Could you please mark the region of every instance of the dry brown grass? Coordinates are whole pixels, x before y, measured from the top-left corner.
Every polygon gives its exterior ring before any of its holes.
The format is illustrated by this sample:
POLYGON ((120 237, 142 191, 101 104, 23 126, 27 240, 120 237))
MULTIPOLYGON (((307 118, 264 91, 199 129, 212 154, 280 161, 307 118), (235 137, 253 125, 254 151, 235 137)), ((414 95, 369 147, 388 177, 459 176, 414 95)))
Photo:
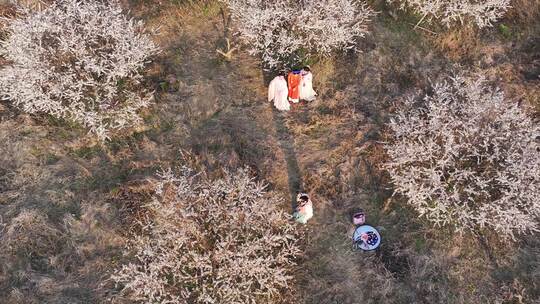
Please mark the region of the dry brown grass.
POLYGON ((442 53, 446 55, 450 59, 454 61, 470 60, 470 58, 474 58, 478 56, 479 34, 475 28, 471 26, 461 28, 441 33, 435 38, 435 42, 442 53))
POLYGON ((6 109, 7 115, 2 117, 0 124, 0 137, 3 143, 0 149, 0 166, 2 170, 0 190, 0 213, 5 227, 0 233, 0 258, 3 262, 0 268, 0 296, 9 303, 75 303, 93 301, 99 293, 94 292, 99 288, 99 278, 107 268, 110 262, 109 257, 116 254, 113 248, 118 245, 118 239, 110 225, 113 221, 114 212, 96 193, 91 194, 78 188, 84 180, 88 171, 71 158, 66 155, 66 147, 48 136, 54 129, 36 125, 35 120, 28 116, 18 114, 11 109, 6 109))
MULTIPOLYGON (((382 13, 374 24, 373 34, 363 48, 363 53, 322 60, 312 65, 319 101, 298 106, 289 114, 275 113, 265 101, 264 77, 257 60, 240 51, 230 63, 221 61, 214 50, 222 45, 225 33, 218 5, 213 1, 193 3, 185 7, 183 3, 132 0, 124 2, 131 7, 133 15, 143 18, 151 26, 162 26, 158 42, 164 49, 150 76, 149 83, 158 93, 156 104, 146 115, 147 128, 100 146, 79 139, 84 133, 61 122, 21 115, 4 102, 0 114, 0 238, 7 241, 6 231, 11 231, 9 239, 33 235, 26 244, 28 256, 3 248, 0 253, 0 286, 0 302, 13 303, 99 303, 115 288, 105 281, 112 267, 124 262, 120 252, 129 223, 146 215, 138 209, 148 196, 144 180, 161 167, 168 167, 182 160, 180 149, 193 150, 196 165, 212 172, 248 164, 286 198, 300 186, 311 192, 315 207, 315 218, 308 224, 305 245, 306 257, 297 273, 296 289, 303 303, 531 303, 540 299, 540 244, 537 237, 526 238, 511 248, 486 235, 487 246, 498 265, 493 265, 485 248, 475 239, 460 238, 444 230, 433 229, 404 207, 399 197, 388 200, 391 190, 378 166, 385 158, 379 141, 384 140, 384 124, 395 100, 415 90, 428 87, 429 79, 434 79, 461 64, 485 73, 517 100, 539 104, 538 80, 526 79, 524 72, 537 68, 537 46, 533 22, 523 36, 516 35, 508 41, 494 28, 480 35, 466 31, 442 35, 438 49, 429 34, 412 30, 408 19, 394 19, 382 13), (359 207, 367 210, 369 223, 381 227, 383 245, 377 254, 351 253, 349 245, 348 210, 359 207), (21 220, 31 214, 34 220, 21 220)), ((384 7, 381 1, 372 1, 381 11, 384 7)))
POLYGON ((504 20, 508 20, 513 22, 520 23, 526 26, 529 26, 537 21, 540 16, 540 0, 515 0, 512 2, 512 6, 506 14, 504 20))
POLYGON ((129 182, 115 190, 110 199, 113 203, 119 207, 119 218, 122 227, 126 227, 123 233, 126 237, 140 233, 143 226, 147 224, 152 215, 144 206, 150 202, 153 194, 153 184, 148 180, 144 180, 142 181, 133 181, 129 182))
MULTIPOLYGON (((405 95, 411 89, 427 87, 427 77, 434 79, 449 72, 449 68, 472 63, 479 70, 483 63, 476 64, 475 60, 484 60, 488 47, 494 50, 493 60, 484 71, 492 80, 499 79, 499 83, 510 96, 525 103, 536 95, 535 82, 524 82, 520 67, 516 65, 510 73, 501 68, 519 60, 520 64, 529 65, 534 61, 526 51, 527 38, 517 41, 521 48, 511 48, 489 38, 482 38, 472 31, 449 32, 442 41, 447 44, 435 53, 424 47, 424 43, 433 43, 432 36, 418 42, 406 50, 399 48, 399 41, 391 39, 398 35, 404 37, 402 32, 387 32, 381 28, 381 36, 374 49, 365 52, 355 64, 349 64, 343 71, 339 66, 327 74, 329 62, 320 62, 324 80, 336 75, 347 75, 348 80, 340 79, 340 89, 335 91, 335 85, 324 81, 323 102, 318 102, 290 115, 288 125, 301 152, 297 156, 304 177, 305 187, 314 191, 315 218, 307 248, 308 256, 300 285, 305 291, 305 303, 526 303, 537 301, 536 284, 523 278, 535 276, 536 270, 523 271, 515 259, 524 255, 517 249, 491 235, 486 242, 452 235, 449 231, 430 229, 428 224, 414 219, 415 215, 401 206, 402 198, 387 199, 390 186, 379 166, 386 158, 378 140, 384 140, 384 130, 381 126, 392 107, 391 100, 405 95), (350 253, 345 232, 348 228, 347 209, 361 207, 368 211, 368 218, 374 224, 382 226, 383 244, 379 254, 368 258, 350 253), (498 77, 491 76, 488 71, 498 71, 498 77), (373 292, 366 297, 363 292, 367 288, 373 292)), ((537 249, 525 248, 528 263, 536 264, 539 259, 531 257, 537 249)), ((312 66, 317 80, 318 63, 312 66)))

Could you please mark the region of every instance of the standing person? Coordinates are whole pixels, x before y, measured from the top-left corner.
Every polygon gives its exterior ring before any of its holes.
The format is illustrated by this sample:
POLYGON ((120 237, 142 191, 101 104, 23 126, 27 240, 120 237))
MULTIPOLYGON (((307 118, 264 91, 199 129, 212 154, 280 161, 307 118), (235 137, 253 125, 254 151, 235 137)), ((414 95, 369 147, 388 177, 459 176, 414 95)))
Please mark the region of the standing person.
POLYGON ((313 81, 313 77, 309 66, 305 66, 301 71, 301 77, 299 97, 302 100, 310 101, 314 101, 316 98, 317 93, 314 91, 312 81, 313 81))
POLYGON ((288 93, 289 101, 293 102, 294 103, 298 103, 300 99, 300 93, 299 91, 300 87, 301 75, 301 71, 299 70, 294 70, 288 73, 288 93))
POLYGON ((288 99, 288 93, 287 82, 283 75, 278 75, 270 82, 268 90, 268 101, 274 101, 274 105, 278 110, 282 111, 286 111, 290 110, 290 105, 288 99))
POLYGON ((299 193, 297 196, 297 203, 296 210, 293 215, 293 218, 298 222, 304 224, 306 224, 308 220, 312 218, 313 216, 313 205, 309 197, 306 193, 299 193))

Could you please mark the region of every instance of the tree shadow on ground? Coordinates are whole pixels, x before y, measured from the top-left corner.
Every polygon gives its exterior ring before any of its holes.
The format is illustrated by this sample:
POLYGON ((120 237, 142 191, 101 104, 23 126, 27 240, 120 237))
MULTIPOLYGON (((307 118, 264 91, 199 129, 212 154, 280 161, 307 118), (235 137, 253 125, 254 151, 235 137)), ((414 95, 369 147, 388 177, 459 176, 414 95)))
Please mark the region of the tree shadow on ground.
MULTIPOLYGON (((278 142, 285 159, 287 170, 288 185, 290 197, 291 209, 293 212, 296 207, 296 197, 299 192, 305 192, 302 174, 298 161, 294 138, 292 133, 286 123, 287 112, 282 112, 276 109, 272 103, 272 115, 274 126, 276 133, 276 138, 278 142)), ((263 68, 262 72, 264 84, 267 88, 270 82, 278 73, 277 71, 270 71, 263 68)))
POLYGON ((294 139, 289 129, 286 124, 284 115, 287 115, 284 113, 280 113, 276 108, 272 108, 273 117, 277 138, 285 159, 287 167, 288 183, 292 210, 296 209, 296 195, 300 192, 304 192, 302 177, 302 173, 299 166, 294 143, 294 139))

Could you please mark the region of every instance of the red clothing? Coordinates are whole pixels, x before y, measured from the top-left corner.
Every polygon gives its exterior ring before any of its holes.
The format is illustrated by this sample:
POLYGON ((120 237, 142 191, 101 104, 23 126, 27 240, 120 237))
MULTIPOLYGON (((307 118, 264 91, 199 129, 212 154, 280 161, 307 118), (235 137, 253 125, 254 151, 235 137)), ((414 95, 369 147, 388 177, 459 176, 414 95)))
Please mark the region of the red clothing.
POLYGON ((300 86, 301 76, 300 71, 293 71, 288 74, 288 96, 290 101, 298 102, 299 101, 299 97, 300 91, 299 92, 300 86))

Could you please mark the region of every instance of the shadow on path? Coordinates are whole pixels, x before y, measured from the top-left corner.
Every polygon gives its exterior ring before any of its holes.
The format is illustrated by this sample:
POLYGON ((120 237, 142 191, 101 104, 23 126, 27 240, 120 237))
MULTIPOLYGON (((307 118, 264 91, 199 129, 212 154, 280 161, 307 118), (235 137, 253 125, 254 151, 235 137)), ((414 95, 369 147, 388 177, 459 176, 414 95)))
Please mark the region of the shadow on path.
MULTIPOLYGON (((294 212, 296 205, 296 195, 300 192, 304 191, 303 187, 302 174, 299 166, 294 143, 294 139, 289 129, 286 124, 285 118, 288 112, 282 112, 278 110, 271 103, 272 110, 272 114, 276 132, 277 140, 282 151, 283 152, 287 167, 288 183, 291 207, 291 211, 294 212)), ((263 68, 262 72, 264 81, 264 86, 267 88, 270 82, 277 74, 276 72, 266 71, 263 68)))
POLYGON ((280 112, 272 106, 273 119, 279 144, 284 155, 287 167, 288 181, 289 190, 291 201, 291 207, 293 211, 296 207, 296 197, 297 193, 303 191, 303 187, 302 174, 298 162, 294 145, 294 139, 290 131, 286 125, 285 118, 286 112, 280 112))

